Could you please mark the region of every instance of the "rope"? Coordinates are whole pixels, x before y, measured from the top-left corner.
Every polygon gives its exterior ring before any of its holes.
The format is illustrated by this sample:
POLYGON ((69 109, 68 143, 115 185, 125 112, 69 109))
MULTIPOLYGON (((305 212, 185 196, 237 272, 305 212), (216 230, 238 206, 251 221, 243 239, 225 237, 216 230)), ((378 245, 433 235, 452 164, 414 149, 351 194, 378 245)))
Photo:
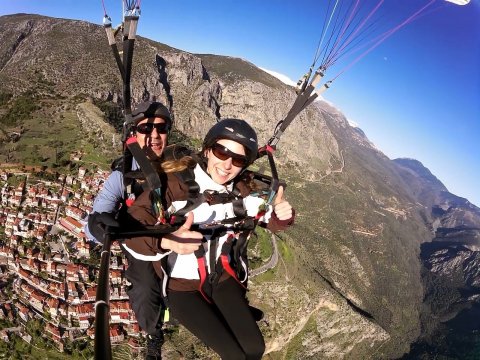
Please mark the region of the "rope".
POLYGON ((330 45, 332 41, 333 37, 334 38, 336 39, 332 42, 335 44, 338 40, 339 33, 337 30, 338 27, 342 28, 344 23, 345 23, 346 13, 344 16, 339 25, 339 22, 340 16, 342 12, 343 3, 341 3, 339 11, 336 16, 335 19, 335 23, 329 37, 327 44, 325 44, 324 48, 322 51, 324 54, 321 63, 321 65, 324 69, 325 59, 327 59, 328 58, 332 48, 330 45), (327 50, 330 49, 330 51, 327 50))
POLYGON ((377 37, 378 41, 376 42, 369 48, 355 59, 348 65, 339 72, 332 80, 333 81, 341 75, 364 57, 387 39, 403 27, 417 19, 423 11, 424 11, 433 4, 437 0, 432 0, 428 3, 422 7, 397 26, 377 37))
POLYGON ((338 53, 331 57, 331 58, 325 65, 327 68, 332 66, 341 58, 349 54, 354 53, 365 47, 374 41, 371 40, 365 43, 362 42, 368 38, 371 34, 375 32, 377 23, 381 19, 377 19, 374 23, 370 24, 364 29, 354 38, 344 44, 344 48, 342 53, 338 53))
POLYGON ((327 17, 329 12, 331 1, 329 1, 329 3, 325 17, 322 30, 321 37, 318 43, 312 66, 313 67, 317 61, 321 53, 321 51, 319 54, 319 50, 322 44, 334 14, 338 4, 339 0, 336 0, 335 4, 328 22, 326 22, 327 17))
POLYGON ((106 18, 107 14, 105 5, 104 0, 102 0, 102 4, 104 11, 104 15, 106 18))
POLYGON ((344 30, 339 38, 340 41, 337 42, 332 50, 329 55, 329 57, 325 64, 325 67, 329 67, 345 53, 345 48, 349 46, 356 38, 357 32, 359 37, 363 32, 363 31, 360 32, 368 20, 376 11, 380 6, 384 0, 381 0, 373 10, 362 20, 360 13, 360 9, 357 10, 357 3, 351 12, 351 13, 344 30), (352 30, 345 36, 344 36, 347 31, 352 26, 352 30), (353 23, 358 20, 358 23, 355 24, 353 23))

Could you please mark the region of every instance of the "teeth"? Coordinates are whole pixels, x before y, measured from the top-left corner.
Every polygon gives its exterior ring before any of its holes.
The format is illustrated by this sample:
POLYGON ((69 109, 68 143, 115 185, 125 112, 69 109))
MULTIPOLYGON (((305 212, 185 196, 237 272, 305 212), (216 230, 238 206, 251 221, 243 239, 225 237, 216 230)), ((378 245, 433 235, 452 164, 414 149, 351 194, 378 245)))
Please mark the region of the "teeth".
POLYGON ((227 176, 228 174, 229 173, 225 172, 222 170, 218 168, 217 169, 217 173, 218 171, 219 175, 223 176, 227 176))

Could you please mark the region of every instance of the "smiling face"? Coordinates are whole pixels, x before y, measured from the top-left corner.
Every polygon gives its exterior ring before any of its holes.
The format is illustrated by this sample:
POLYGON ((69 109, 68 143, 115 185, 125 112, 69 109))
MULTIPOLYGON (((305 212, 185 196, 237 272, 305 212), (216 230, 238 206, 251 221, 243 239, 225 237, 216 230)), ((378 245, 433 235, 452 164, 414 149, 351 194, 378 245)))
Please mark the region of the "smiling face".
MULTIPOLYGON (((136 134, 136 138, 140 147, 144 150, 146 154, 149 159, 154 161, 160 158, 167 143, 167 133, 160 133, 157 128, 153 127, 151 133, 144 134, 137 130, 136 134)), ((142 124, 150 123, 157 124, 165 123, 165 120, 159 117, 144 119, 138 122, 137 127, 142 124)))
MULTIPOLYGON (((205 150, 205 155, 207 158, 207 172, 214 181, 219 184, 225 184, 233 179, 242 171, 242 167, 240 167, 233 165, 231 156, 223 160, 219 159, 213 152, 212 149, 205 150)), ((238 156, 242 156, 246 155, 244 146, 239 143, 232 140, 226 139, 221 139, 216 142, 229 150, 229 151, 238 155, 238 156)))

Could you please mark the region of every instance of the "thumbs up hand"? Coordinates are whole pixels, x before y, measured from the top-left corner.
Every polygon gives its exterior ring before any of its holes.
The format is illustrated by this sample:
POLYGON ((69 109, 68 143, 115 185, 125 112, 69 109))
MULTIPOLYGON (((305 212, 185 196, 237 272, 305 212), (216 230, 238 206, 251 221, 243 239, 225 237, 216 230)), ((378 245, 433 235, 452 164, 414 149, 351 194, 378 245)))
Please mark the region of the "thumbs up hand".
POLYGON ((178 229, 174 232, 163 237, 161 243, 161 247, 166 250, 171 250, 179 254, 190 254, 197 250, 202 243, 203 235, 199 232, 195 231, 191 231, 190 228, 194 222, 194 218, 193 213, 189 213, 184 224, 178 229))
POLYGON ((273 210, 279 220, 287 220, 291 219, 293 215, 292 206, 285 200, 283 196, 284 194, 284 190, 283 186, 279 186, 275 199, 274 198, 273 210))

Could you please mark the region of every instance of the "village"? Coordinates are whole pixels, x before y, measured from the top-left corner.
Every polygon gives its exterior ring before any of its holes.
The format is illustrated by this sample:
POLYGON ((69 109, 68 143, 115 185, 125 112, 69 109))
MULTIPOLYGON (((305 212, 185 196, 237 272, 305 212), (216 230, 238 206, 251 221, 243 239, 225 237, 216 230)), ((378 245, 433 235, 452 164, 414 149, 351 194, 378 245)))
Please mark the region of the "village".
MULTIPOLYGON (((95 300, 101 245, 86 238, 83 228, 87 217, 92 208, 95 197, 109 173, 101 170, 91 173, 81 166, 75 175, 56 174, 45 177, 31 172, 16 170, 0 171, 0 321, 12 326, 0 330, 0 340, 8 343, 14 334, 30 344, 32 337, 26 330, 28 322, 35 320, 41 321, 44 327, 43 336, 60 351, 64 351, 65 344, 74 342, 78 339, 94 339, 95 300)), ((110 270, 110 335, 112 344, 121 343, 128 344, 134 352, 139 350, 141 332, 129 303, 126 291, 128 283, 123 275, 127 265, 118 244, 113 243, 110 270)))

